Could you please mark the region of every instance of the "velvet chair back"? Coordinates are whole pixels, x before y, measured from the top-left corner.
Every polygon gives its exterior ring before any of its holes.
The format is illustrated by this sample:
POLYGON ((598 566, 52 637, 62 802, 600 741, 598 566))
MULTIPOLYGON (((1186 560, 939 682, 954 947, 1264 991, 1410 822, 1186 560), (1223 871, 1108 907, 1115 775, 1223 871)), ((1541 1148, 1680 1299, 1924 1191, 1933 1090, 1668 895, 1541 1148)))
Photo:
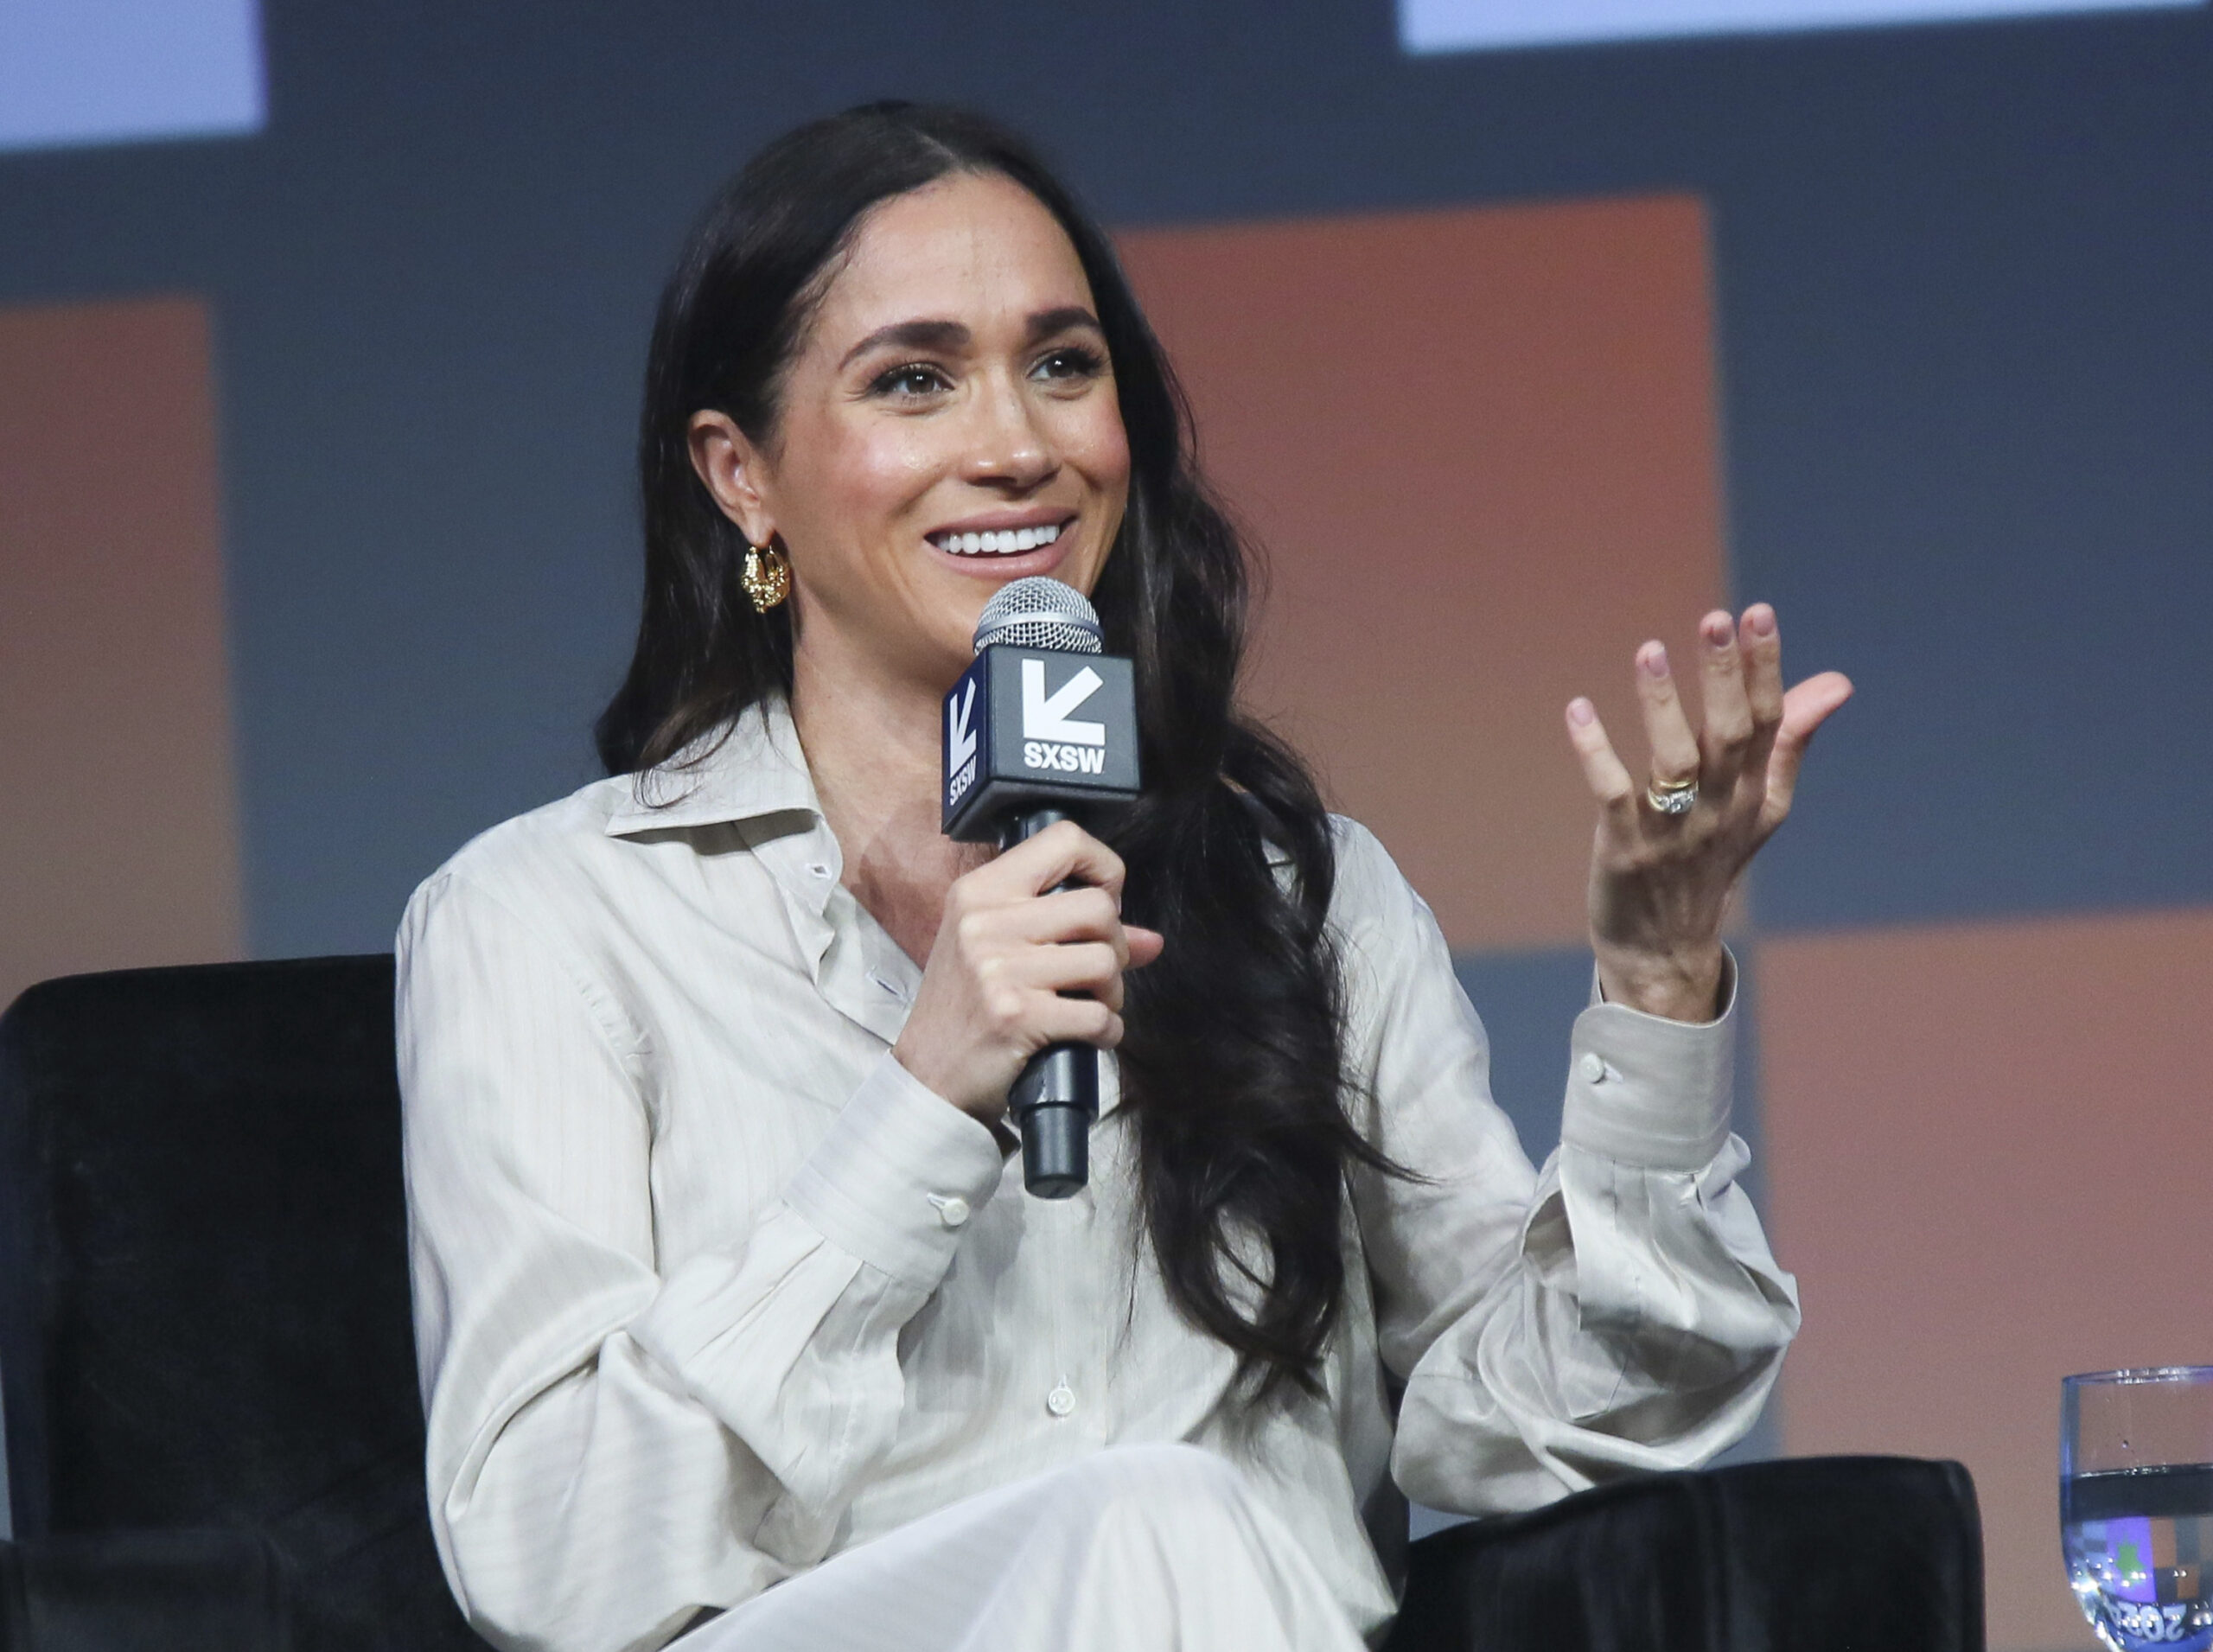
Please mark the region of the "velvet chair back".
POLYGON ((0 1363, 16 1536, 29 1541, 225 1528, 259 1533, 280 1559, 302 1652, 482 1652, 448 1593, 430 1544, 423 1478, 424 1436, 411 1337, 389 955, 135 971, 60 979, 29 989, 0 1021, 0 1363))

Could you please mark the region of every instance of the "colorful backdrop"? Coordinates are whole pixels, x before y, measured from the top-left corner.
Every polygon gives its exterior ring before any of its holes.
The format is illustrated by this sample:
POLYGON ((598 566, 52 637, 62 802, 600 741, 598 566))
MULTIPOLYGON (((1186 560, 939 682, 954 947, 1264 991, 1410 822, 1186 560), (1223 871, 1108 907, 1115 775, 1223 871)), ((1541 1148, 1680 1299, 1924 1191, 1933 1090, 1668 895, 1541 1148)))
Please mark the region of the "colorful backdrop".
POLYGON ((0 999, 47 974, 132 964, 381 948, 410 887, 471 832, 590 777, 588 720, 618 675, 635 610, 629 431, 651 299, 690 213, 720 173, 792 120, 884 92, 974 101, 1034 131, 1106 215, 1194 396, 1208 467, 1268 556, 1272 590, 1249 697, 1318 760, 1340 804, 1373 824, 1436 906, 1498 1043, 1500 1088, 1534 1155, 1556 1135, 1566 1028, 1587 986, 1578 901, 1588 822, 1558 720, 1568 696, 1589 692, 1628 725, 1628 652, 1648 634, 1682 643, 1706 605, 1776 601, 1794 669, 1846 668, 1861 692, 1817 748, 1796 818, 1764 859, 1736 937, 1748 985, 1743 1126, 1761 1153, 1755 1186, 1808 1317, 1754 1451, 1901 1451, 1967 1461, 1985 1499, 1993 1645, 2005 1652, 2088 1645, 2059 1572, 2053 1505, 2057 1379, 2070 1369, 2213 1357, 2202 1287, 2213 944, 2208 608, 2213 607, 2213 18, 2203 5, 2018 21, 1473 53, 1408 51, 1406 29, 1467 27, 1464 3, 1113 3, 560 8, 457 4, 379 11, 222 0, 201 96, 175 44, 137 67, 167 89, 60 116, 1 85, 0 278, 0 999))

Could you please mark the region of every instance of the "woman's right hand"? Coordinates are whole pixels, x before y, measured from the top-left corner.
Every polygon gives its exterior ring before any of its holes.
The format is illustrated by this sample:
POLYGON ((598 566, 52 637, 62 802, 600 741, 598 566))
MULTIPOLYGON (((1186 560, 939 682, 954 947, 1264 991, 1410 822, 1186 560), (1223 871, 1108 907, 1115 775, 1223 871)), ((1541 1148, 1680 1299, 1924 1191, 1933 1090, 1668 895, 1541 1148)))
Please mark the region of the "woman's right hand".
POLYGON ((1008 1089, 1030 1056, 1050 1043, 1068 1042, 1113 1049, 1123 1036, 1124 972, 1151 962, 1162 951, 1164 938, 1156 931, 1121 923, 1119 913, 1125 869, 1118 855, 1070 821, 1062 821, 954 881, 909 1019, 894 1048, 894 1056, 922 1083, 988 1125, 1004 1115, 1008 1089), (1085 886, 1058 891, 1057 885, 1072 879, 1085 886))

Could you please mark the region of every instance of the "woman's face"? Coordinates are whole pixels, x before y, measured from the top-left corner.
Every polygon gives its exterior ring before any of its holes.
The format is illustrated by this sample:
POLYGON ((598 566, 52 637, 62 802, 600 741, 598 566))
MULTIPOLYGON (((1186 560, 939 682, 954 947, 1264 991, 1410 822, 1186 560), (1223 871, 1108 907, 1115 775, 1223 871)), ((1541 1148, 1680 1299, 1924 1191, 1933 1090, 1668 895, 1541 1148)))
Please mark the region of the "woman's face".
POLYGON ((998 175, 955 175, 872 208, 827 290, 782 388, 776 430, 766 450, 755 449, 724 415, 702 412, 692 422, 693 459, 725 510, 756 545, 780 536, 793 566, 798 649, 817 667, 896 676, 941 691, 970 659, 972 631, 988 597, 1010 579, 1047 573, 1088 594, 1103 565, 1126 511, 1130 456, 1091 290, 1072 243, 1052 215, 1022 187, 998 175))

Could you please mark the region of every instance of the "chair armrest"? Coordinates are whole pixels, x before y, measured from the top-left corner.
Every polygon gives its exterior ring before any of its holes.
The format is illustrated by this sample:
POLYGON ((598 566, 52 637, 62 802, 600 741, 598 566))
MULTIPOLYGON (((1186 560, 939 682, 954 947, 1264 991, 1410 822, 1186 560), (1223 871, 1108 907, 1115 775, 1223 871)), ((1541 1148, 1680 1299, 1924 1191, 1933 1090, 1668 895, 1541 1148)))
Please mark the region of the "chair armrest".
POLYGON ((1574 1496, 1530 1514, 1480 1521, 1433 1534, 1409 1547, 1408 1587, 1387 1652, 1984 1652, 1980 1526, 1971 1480, 1961 1464, 1889 1457, 1783 1459, 1708 1471, 1637 1477, 1574 1496))

